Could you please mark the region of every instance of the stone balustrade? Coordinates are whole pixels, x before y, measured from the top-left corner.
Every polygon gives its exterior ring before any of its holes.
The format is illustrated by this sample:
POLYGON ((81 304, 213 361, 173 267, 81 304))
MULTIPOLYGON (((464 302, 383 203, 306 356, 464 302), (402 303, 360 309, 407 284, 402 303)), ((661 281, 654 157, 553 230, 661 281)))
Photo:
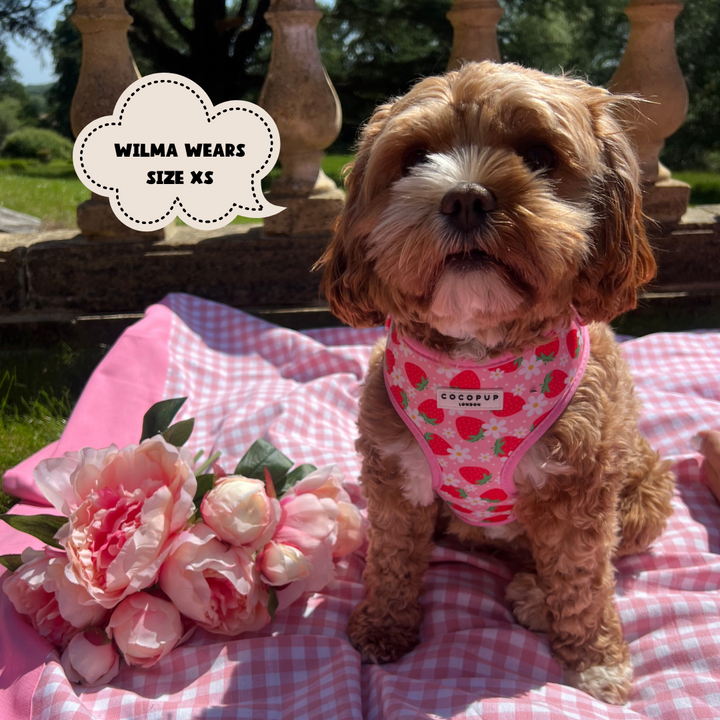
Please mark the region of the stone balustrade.
MULTIPOLYGON (((75 10, 71 19, 82 34, 82 58, 78 82, 71 104, 71 126, 76 137, 87 124, 99 117, 113 114, 115 104, 124 90, 140 76, 131 54, 127 38, 127 31, 133 20, 125 10, 123 0, 77 0, 75 10)), ((140 232, 130 229, 119 221, 113 213, 107 198, 93 193, 91 199, 78 206, 77 213, 78 226, 83 235, 89 239, 153 237, 162 239, 166 233, 163 228, 149 232, 140 232)))
POLYGON ((669 170, 659 162, 659 154, 666 139, 681 126, 687 114, 688 92, 677 58, 674 28, 675 19, 683 8, 683 0, 632 0, 625 10, 632 26, 622 60, 608 87, 614 92, 634 94, 646 101, 637 104, 628 114, 630 132, 637 147, 643 175, 644 189, 644 213, 653 219, 666 222, 679 220, 687 209, 691 188, 686 184, 671 178, 669 170))
MULTIPOLYGON (((283 171, 270 190, 269 200, 288 209, 264 221, 264 231, 267 236, 298 237, 328 233, 343 204, 344 195, 320 169, 325 149, 338 137, 342 112, 338 98, 319 56, 316 28, 322 15, 314 0, 272 0, 266 18, 273 31, 271 61, 259 101, 277 122, 281 140, 280 162, 283 171)), ((686 212, 690 186, 672 179, 657 158, 666 138, 682 124, 687 111, 687 92, 675 51, 674 22, 683 6, 682 0, 631 0, 625 11, 632 24, 623 59, 608 87, 615 92, 633 94, 648 101, 637 105, 628 120, 640 156, 644 185, 644 209, 647 215, 659 221, 676 221, 686 212)), ((78 0, 72 19, 83 35, 83 60, 71 113, 74 133, 100 115, 110 114, 119 95, 138 75, 127 42, 127 30, 132 21, 120 0, 78 0)), ((496 29, 504 11, 497 0, 455 0, 447 16, 455 30, 448 68, 452 69, 467 61, 501 60, 496 29)), ((106 198, 95 197, 78 207, 78 225, 87 238, 137 236, 113 216, 106 198)), ((164 230, 144 234, 164 237, 164 230)))
POLYGON ((269 68, 258 102, 275 119, 280 135, 280 161, 283 171, 271 188, 267 199, 274 204, 286 207, 285 211, 265 220, 264 229, 266 236, 297 236, 327 233, 342 207, 345 195, 321 169, 324 151, 339 135, 342 117, 339 99, 321 62, 317 41, 316 27, 322 15, 314 0, 271 0, 270 8, 265 17, 273 31, 272 55, 269 68))
POLYGON ((490 60, 501 63, 501 57, 497 35, 497 26, 504 12, 497 0, 454 0, 451 9, 446 15, 453 27, 453 43, 447 69, 452 70, 456 69, 464 62, 490 60))

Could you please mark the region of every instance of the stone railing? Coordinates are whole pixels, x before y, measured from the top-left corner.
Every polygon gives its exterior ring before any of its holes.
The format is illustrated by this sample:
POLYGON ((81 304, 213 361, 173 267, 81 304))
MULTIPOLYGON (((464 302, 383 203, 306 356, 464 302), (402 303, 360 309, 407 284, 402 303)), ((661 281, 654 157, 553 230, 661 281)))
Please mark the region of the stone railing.
MULTIPOLYGON (((322 65, 317 44, 316 27, 321 15, 314 0, 272 0, 266 17, 274 33, 271 60, 259 103, 272 114, 280 130, 282 174, 272 187, 273 202, 287 206, 287 211, 265 221, 266 234, 276 236, 299 236, 327 232, 342 203, 342 194, 320 168, 324 150, 336 139, 340 129, 341 111, 337 95, 322 65)), ((645 185, 645 213, 661 222, 679 220, 687 208, 690 187, 671 179, 669 171, 657 160, 665 139, 681 125, 687 112, 687 89, 675 53, 674 20, 683 7, 682 0, 631 0, 625 11, 631 22, 631 31, 622 61, 609 86, 612 91, 635 94, 651 102, 643 103, 632 121, 634 138, 641 158, 645 185)), ((72 19, 83 36, 82 67, 70 114, 75 134, 94 118, 111 113, 119 94, 138 77, 127 42, 127 30, 131 22, 121 0, 78 0, 72 19)), ((470 60, 501 60, 496 28, 503 12, 498 0, 455 0, 447 17, 453 26, 454 39, 448 68, 452 69, 470 60)), ((136 237, 116 221, 106 200, 95 196, 78 209, 78 224, 85 237, 136 237)))
MULTIPOLYGON (((687 114, 688 92, 677 60, 673 22, 684 6, 682 0, 632 0, 624 10, 631 22, 631 30, 622 60, 608 87, 614 92, 632 94, 649 101, 641 104, 628 119, 641 161, 644 184, 644 212, 651 218, 664 222, 679 221, 687 209, 690 189, 687 184, 671 179, 670 172, 657 160, 664 141, 680 127, 687 114)), ((455 0, 447 17, 454 27, 454 41, 448 69, 456 68, 462 61, 481 60, 500 60, 497 38, 497 25, 503 13, 498 0, 455 0)))
MULTIPOLYGON (((272 0, 266 16, 273 31, 272 60, 259 101, 274 118, 280 130, 282 173, 269 192, 273 203, 289 208, 260 226, 233 226, 211 233, 173 227, 153 233, 134 233, 114 219, 106 199, 95 196, 78 207, 79 232, 11 236, 0 244, 0 318, 65 318, 123 312, 137 313, 169 291, 188 291, 298 326, 331 321, 317 292, 318 278, 309 271, 326 244, 333 221, 342 207, 343 194, 319 168, 325 151, 338 135, 342 115, 338 98, 320 60, 315 29, 321 16, 314 0, 272 0)), ((664 142, 683 122, 687 109, 687 92, 675 53, 674 20, 682 8, 682 0, 631 0, 626 9, 632 27, 622 61, 609 86, 613 91, 638 95, 646 100, 630 119, 643 170, 645 213, 656 222, 649 227, 660 253, 659 289, 678 306, 678 298, 702 292, 720 325, 720 284, 707 271, 720 260, 718 221, 712 207, 686 213, 690 187, 671 178, 670 173, 657 159, 664 142)), ((74 132, 97 117, 110 114, 119 95, 138 76, 126 39, 131 20, 120 0, 78 0, 73 18, 83 37, 82 69, 71 109, 74 132)), ((504 10, 496 0, 455 0, 447 16, 455 31, 449 68, 470 60, 501 60, 496 28, 504 10)))

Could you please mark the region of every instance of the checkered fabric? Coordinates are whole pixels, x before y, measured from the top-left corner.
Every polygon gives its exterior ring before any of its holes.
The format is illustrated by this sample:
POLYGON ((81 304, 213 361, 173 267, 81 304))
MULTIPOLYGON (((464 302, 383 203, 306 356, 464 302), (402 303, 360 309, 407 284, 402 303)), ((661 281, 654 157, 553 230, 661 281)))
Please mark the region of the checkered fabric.
MULTIPOLYGON (((513 720, 581 720, 653 718, 695 720, 720 716, 720 507, 700 480, 698 461, 687 442, 698 429, 720 425, 719 334, 656 334, 623 345, 646 408, 641 428, 655 446, 675 461, 679 476, 674 514, 665 533, 649 552, 618 561, 617 604, 632 655, 635 679, 631 701, 624 707, 611 707, 563 684, 562 670, 551 656, 547 638, 519 627, 503 598, 512 573, 511 565, 480 552, 470 554, 448 545, 436 548, 428 575, 421 645, 401 660, 386 666, 363 666, 346 638, 346 622, 353 607, 362 597, 362 550, 345 560, 332 587, 303 598, 263 630, 234 640, 200 632, 148 671, 123 668, 110 687, 88 690, 69 685, 54 653, 48 659, 33 699, 33 716, 44 720, 232 718, 287 720, 345 718, 367 719, 474 718, 513 720)), ((275 327, 231 309, 188 296, 175 295, 165 301, 174 314, 165 397, 190 396, 181 416, 197 418, 191 450, 223 451, 222 463, 230 470, 255 438, 264 437, 297 462, 339 463, 356 498, 359 462, 353 447, 358 394, 372 343, 383 331, 321 330, 303 334, 275 327)))

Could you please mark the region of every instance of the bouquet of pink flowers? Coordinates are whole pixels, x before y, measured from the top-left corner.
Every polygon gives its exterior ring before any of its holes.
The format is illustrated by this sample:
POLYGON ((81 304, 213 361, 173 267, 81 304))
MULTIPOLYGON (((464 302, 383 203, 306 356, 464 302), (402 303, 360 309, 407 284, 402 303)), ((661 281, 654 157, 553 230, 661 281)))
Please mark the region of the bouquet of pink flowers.
POLYGON ((362 517, 342 485, 342 475, 336 465, 320 469, 306 464, 291 470, 293 462, 264 440, 256 441, 229 476, 218 463, 219 452, 200 465, 202 451, 194 458, 184 446, 193 431, 193 419, 170 424, 186 397, 156 403, 145 416, 140 444, 122 448, 86 449, 41 462, 34 472, 37 486, 63 517, 0 515, 7 523, 48 543, 44 550, 0 557, 0 562, 11 571, 2 586, 16 609, 61 651, 61 662, 70 681, 91 685, 107 683, 119 672, 119 652, 128 665, 150 668, 199 627, 215 633, 235 635, 261 628, 305 592, 322 590, 333 578, 335 561, 361 546, 364 538, 362 517))

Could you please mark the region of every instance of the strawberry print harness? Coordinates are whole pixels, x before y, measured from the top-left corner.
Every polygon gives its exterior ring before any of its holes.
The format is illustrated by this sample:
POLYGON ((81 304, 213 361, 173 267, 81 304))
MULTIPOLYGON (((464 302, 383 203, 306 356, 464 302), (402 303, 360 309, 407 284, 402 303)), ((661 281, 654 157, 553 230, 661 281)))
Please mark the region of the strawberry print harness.
POLYGON ((384 368, 384 379, 392 404, 419 443, 431 468, 433 489, 461 519, 472 525, 503 524, 514 521, 513 508, 516 492, 512 474, 521 458, 565 410, 581 381, 589 356, 588 329, 575 319, 569 328, 552 332, 547 342, 520 355, 508 355, 479 364, 472 361, 454 361, 410 338, 400 337, 389 319, 384 368))

